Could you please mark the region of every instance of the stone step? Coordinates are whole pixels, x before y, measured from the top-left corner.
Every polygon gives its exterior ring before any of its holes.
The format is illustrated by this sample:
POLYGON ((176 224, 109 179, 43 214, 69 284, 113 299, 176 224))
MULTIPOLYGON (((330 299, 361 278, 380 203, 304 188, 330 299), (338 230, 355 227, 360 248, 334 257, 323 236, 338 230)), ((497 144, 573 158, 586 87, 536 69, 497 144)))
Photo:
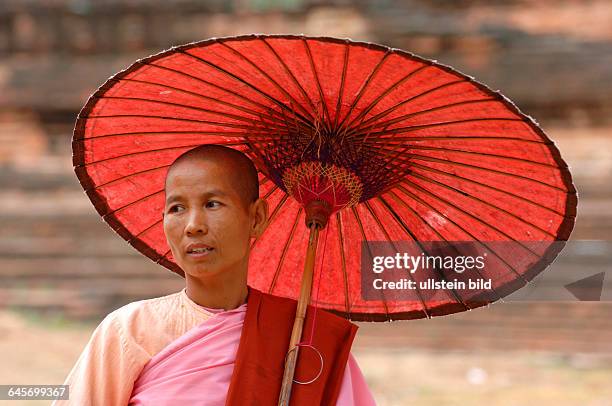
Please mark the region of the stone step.
POLYGON ((0 256, 0 274, 5 285, 14 282, 25 282, 52 281, 56 279, 76 279, 93 281, 97 278, 165 278, 175 274, 169 270, 134 251, 134 255, 121 257, 117 256, 48 257, 44 256, 40 257, 26 258, 22 257, 14 258, 0 256))

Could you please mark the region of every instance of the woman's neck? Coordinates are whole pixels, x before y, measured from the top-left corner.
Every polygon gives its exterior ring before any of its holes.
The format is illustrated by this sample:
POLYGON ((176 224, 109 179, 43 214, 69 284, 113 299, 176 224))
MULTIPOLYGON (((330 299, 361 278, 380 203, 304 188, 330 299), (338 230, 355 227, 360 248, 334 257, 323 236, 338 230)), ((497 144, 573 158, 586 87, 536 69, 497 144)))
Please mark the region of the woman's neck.
POLYGON ((194 302, 200 305, 208 308, 229 310, 234 309, 245 303, 248 295, 248 288, 246 283, 246 279, 238 281, 235 280, 229 283, 216 283, 213 281, 203 281, 186 274, 186 292, 188 297, 194 302))

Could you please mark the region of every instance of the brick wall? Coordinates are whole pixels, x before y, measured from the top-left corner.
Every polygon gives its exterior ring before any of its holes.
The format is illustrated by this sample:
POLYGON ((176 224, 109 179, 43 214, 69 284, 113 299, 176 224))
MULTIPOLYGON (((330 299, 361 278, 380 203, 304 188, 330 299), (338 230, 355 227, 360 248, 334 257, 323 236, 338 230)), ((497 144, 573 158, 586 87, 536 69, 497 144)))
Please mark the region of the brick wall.
MULTIPOLYGON (((611 34, 612 6, 606 1, 411 1, 217 1, 27 1, 5 0, 0 6, 0 306, 47 312, 59 311, 73 317, 99 320, 106 313, 129 301, 173 292, 183 287, 183 280, 139 254, 102 222, 78 184, 71 166, 70 136, 76 114, 87 98, 105 79, 135 60, 173 45, 211 37, 253 32, 322 34, 385 43, 452 65, 512 98, 523 111, 534 116, 558 145, 572 169, 581 197, 575 239, 608 239, 612 232, 612 123, 612 69, 611 34)), ((398 324, 397 335, 389 334, 389 343, 404 339, 418 346, 445 347, 436 339, 453 335, 464 338, 455 342, 457 348, 481 346, 519 336, 516 347, 539 349, 548 347, 576 351, 590 348, 610 352, 609 305, 545 304, 498 306, 451 317, 398 324), (482 334, 478 340, 467 339, 478 328, 482 334), (482 326, 506 326, 505 335, 498 330, 482 326)), ((379 340, 375 329, 367 326, 362 332, 379 340)))

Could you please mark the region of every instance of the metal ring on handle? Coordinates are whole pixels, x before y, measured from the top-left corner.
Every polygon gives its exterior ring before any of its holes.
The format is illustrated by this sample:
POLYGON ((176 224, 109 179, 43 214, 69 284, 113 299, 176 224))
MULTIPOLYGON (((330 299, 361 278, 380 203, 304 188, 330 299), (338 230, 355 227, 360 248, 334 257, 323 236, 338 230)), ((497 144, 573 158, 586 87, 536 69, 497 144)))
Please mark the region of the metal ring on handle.
POLYGON ((308 381, 301 382, 294 379, 293 380, 294 383, 299 384, 305 385, 308 384, 315 382, 321 375, 323 370, 324 364, 323 358, 319 350, 315 349, 317 348, 310 344, 302 344, 298 343, 298 344, 288 351, 285 357, 285 364, 287 360, 287 356, 299 346, 304 347, 308 347, 315 351, 319 357, 321 365, 318 374, 312 379, 308 381))

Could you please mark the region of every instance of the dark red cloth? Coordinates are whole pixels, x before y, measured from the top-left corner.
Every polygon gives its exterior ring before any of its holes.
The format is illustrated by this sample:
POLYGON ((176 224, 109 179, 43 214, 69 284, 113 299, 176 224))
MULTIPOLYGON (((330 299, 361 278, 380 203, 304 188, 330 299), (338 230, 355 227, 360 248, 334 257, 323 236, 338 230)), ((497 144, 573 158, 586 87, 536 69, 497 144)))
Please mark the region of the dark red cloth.
MULTIPOLYGON (((296 311, 297 301, 267 294, 250 287, 246 315, 227 398, 226 406, 268 406, 277 404, 281 386, 285 360, 296 311)), ((324 359, 323 370, 320 377, 313 383, 305 385, 293 384, 290 405, 294 406, 335 405, 340 391, 341 383, 353 340, 358 328, 355 324, 324 310, 318 309, 312 345, 319 350, 324 359)), ((309 348, 301 347, 294 379, 302 381, 313 379, 320 369, 320 358, 309 348)), ((303 331, 303 341, 309 341, 315 308, 309 305, 303 331)))

